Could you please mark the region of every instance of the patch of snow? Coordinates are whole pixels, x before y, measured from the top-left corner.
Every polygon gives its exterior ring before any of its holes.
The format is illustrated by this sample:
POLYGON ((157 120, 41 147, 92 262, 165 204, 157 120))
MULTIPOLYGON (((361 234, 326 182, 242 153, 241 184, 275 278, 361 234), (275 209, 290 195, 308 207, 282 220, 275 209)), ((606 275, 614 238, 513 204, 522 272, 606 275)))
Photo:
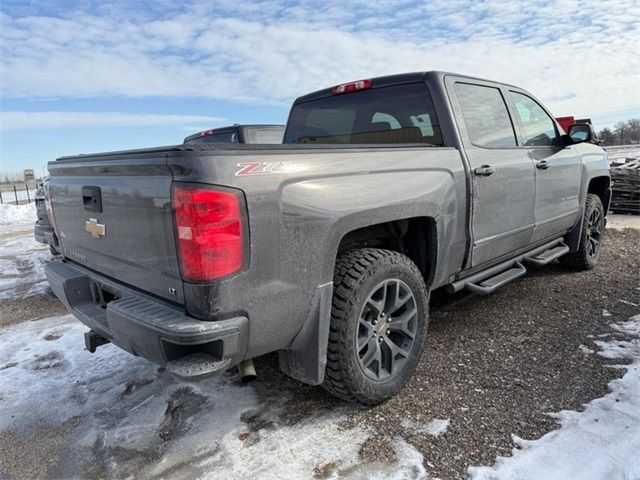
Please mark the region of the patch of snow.
POLYGON ((637 304, 623 299, 619 299, 620 302, 630 306, 638 307, 639 305, 637 304))
POLYGON ((447 419, 436 419, 432 421, 427 424, 426 429, 429 434, 433 436, 437 437, 442 434, 448 429, 451 420, 447 419))
POLYGON ((640 229, 640 217, 637 215, 611 214, 607 214, 607 223, 606 228, 609 229, 619 230, 623 230, 627 228, 632 229, 640 229))
POLYGON ((616 330, 627 335, 633 336, 640 337, 640 315, 636 315, 626 322, 616 323, 612 324, 611 327, 616 330))
POLYGON ((578 346, 580 347, 579 348, 582 353, 589 355, 594 353, 594 350, 593 350, 582 344, 578 346))
POLYGON ((610 341, 595 341, 595 343, 600 349, 597 355, 610 359, 617 359, 621 358, 631 360, 633 360, 640 357, 640 341, 636 340, 612 340, 610 341))
POLYGON ((34 224, 37 219, 35 203, 34 202, 24 205, 20 205, 0 204, 0 226, 13 225, 17 223, 29 223, 34 224))
POLYGON ((404 429, 413 433, 422 434, 426 434, 432 436, 437 437, 446 432, 450 424, 450 419, 435 419, 425 424, 408 419, 404 419, 402 422, 402 426, 404 429))
POLYGON ((605 317, 609 317, 613 315, 608 311, 609 310, 604 309, 602 311, 602 316, 605 317))
POLYGON ((20 206, 0 204, 0 247, 0 299, 13 298, 22 298, 37 293, 45 291, 48 286, 44 274, 44 263, 50 259, 49 246, 36 242, 33 233, 35 218, 35 204, 20 205, 20 206))
MULTIPOLYGON (((608 395, 590 402, 583 412, 563 411, 554 415, 562 426, 536 440, 529 441, 514 437, 514 441, 518 446, 511 457, 499 457, 493 467, 470 467, 468 472, 472 480, 541 480, 561 480, 570 479, 593 480, 623 480, 640 478, 640 379, 640 338, 635 338, 629 341, 596 342, 601 349, 600 354, 608 358, 631 359, 634 363, 620 366, 626 370, 625 376, 609 383, 611 391, 608 395)), ((616 324, 612 327, 631 336, 640 337, 640 316, 636 315, 626 322, 616 324)))
POLYGON ((52 475, 61 478, 78 477, 247 478, 312 478, 316 469, 328 466, 331 478, 427 478, 422 456, 415 448, 400 439, 392 440, 397 462, 392 464, 366 463, 359 459, 359 449, 371 433, 364 427, 348 429, 341 426, 346 417, 359 408, 350 404, 337 404, 309 409, 303 416, 286 414, 299 410, 293 393, 260 377, 251 384, 245 384, 232 374, 195 383, 180 382, 150 362, 133 356, 112 345, 105 345, 92 354, 83 349, 83 334, 87 329, 69 314, 11 326, 0 331, 0 432, 9 430, 24 438, 40 435, 74 417, 79 423, 67 439, 61 457, 67 459, 52 475), (103 470, 86 472, 87 465, 103 470))

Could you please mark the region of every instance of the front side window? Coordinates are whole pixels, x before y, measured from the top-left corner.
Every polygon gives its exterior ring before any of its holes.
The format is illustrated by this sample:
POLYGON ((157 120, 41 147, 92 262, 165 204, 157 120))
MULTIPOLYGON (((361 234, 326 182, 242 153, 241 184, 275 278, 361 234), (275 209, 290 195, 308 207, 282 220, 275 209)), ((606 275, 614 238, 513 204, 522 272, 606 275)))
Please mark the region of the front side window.
POLYGON ((557 131, 555 123, 542 107, 536 102, 528 96, 515 92, 510 92, 516 108, 516 112, 523 126, 526 138, 525 141, 525 146, 556 146, 560 144, 560 136, 557 131))
POLYGON ((321 98, 296 104, 292 109, 283 143, 350 144, 386 144, 419 143, 440 146, 444 145, 434 106, 427 87, 423 82, 377 88, 321 98))
POLYGON ((464 120, 472 143, 477 146, 488 148, 507 148, 516 146, 516 136, 507 108, 501 93, 498 88, 463 83, 456 83, 455 90, 462 109, 464 120))

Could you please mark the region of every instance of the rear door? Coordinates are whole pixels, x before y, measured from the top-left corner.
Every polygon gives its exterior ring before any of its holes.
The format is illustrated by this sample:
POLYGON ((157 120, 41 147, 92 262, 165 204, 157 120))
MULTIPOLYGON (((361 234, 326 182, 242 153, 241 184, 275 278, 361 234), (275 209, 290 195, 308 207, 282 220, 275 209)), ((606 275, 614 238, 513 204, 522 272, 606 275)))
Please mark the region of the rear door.
POLYGON ((521 148, 514 123, 510 115, 505 98, 507 92, 499 85, 487 82, 448 76, 446 82, 455 117, 462 139, 464 149, 470 165, 472 181, 471 215, 472 237, 472 267, 488 262, 527 246, 530 242, 534 227, 535 180, 533 163, 526 149, 521 148))
POLYGON ((520 128, 522 141, 534 163, 536 192, 535 205, 535 226, 531 242, 537 242, 559 234, 571 228, 577 221, 580 211, 579 199, 581 180, 581 160, 571 146, 563 147, 559 130, 554 119, 534 98, 522 91, 510 90, 509 95, 515 117, 520 128))
POLYGON ((50 163, 50 190, 53 213, 62 253, 66 258, 126 284, 178 303, 183 303, 183 292, 176 250, 171 201, 172 174, 166 164, 166 154, 140 155, 124 153, 106 157, 83 157, 77 160, 63 160, 50 163))

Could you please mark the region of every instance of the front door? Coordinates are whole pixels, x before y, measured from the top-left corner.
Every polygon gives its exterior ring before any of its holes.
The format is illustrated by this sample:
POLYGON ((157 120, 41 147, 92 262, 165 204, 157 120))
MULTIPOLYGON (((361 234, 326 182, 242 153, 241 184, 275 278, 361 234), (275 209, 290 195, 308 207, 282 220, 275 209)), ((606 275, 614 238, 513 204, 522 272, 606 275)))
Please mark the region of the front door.
POLYGON ((535 166, 535 183, 536 187, 535 210, 535 226, 531 242, 537 242, 561 234, 572 227, 579 218, 580 210, 581 160, 572 147, 564 147, 556 123, 538 102, 523 92, 510 91, 509 95, 523 136, 522 142, 526 146, 535 166))
POLYGON ((472 182, 471 227, 473 237, 471 266, 474 267, 506 255, 527 246, 530 242, 534 227, 535 176, 533 163, 526 149, 519 145, 518 138, 505 101, 506 91, 498 85, 486 82, 449 78, 447 84, 450 95, 454 91, 457 101, 452 100, 455 115, 471 171, 472 182))

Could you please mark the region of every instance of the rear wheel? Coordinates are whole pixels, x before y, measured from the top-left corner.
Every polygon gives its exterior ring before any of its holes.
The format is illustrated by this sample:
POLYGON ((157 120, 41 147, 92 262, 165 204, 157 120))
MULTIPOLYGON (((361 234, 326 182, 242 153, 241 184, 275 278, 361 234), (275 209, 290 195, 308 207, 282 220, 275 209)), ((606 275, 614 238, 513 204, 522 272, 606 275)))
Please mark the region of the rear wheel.
POLYGON ((414 370, 422 352, 428 321, 428 293, 420 271, 409 258, 397 252, 378 249, 358 249, 341 254, 337 261, 334 277, 334 291, 324 387, 332 393, 346 400, 369 404, 379 403, 402 389, 414 370))
POLYGON ((599 259, 604 233, 605 219, 604 208, 600 199, 596 194, 588 194, 586 200, 580 243, 577 251, 565 255, 559 259, 560 263, 565 267, 578 270, 585 270, 593 268, 597 263, 599 259))

